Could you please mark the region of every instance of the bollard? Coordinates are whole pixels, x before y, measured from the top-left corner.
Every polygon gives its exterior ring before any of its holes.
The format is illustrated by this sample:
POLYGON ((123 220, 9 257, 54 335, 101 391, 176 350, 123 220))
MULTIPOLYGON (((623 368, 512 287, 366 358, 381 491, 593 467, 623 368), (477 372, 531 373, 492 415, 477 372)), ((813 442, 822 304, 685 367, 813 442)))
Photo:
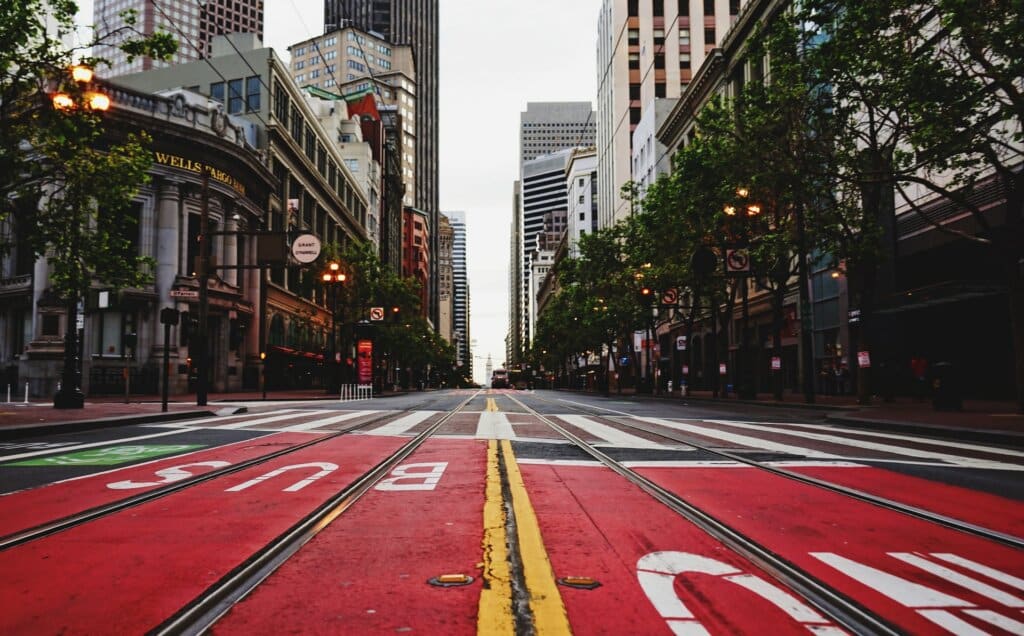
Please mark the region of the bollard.
POLYGON ((7 404, 11 403, 12 391, 11 392, 12 387, 10 383, 7 386, 7 404))
POLYGON ((25 405, 29 404, 29 384, 26 380, 25 385, 25 394, 24 403, 25 405))

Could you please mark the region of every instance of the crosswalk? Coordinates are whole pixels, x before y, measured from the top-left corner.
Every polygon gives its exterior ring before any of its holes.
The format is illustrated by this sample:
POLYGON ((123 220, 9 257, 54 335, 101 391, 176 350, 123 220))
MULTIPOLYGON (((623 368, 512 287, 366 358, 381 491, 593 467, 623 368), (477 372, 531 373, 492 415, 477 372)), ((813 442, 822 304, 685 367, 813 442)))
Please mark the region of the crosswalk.
MULTIPOLYGON (((734 453, 757 452, 784 458, 815 462, 895 463, 950 466, 1001 471, 1024 471, 1024 453, 1015 450, 941 440, 929 441, 883 432, 855 431, 821 425, 646 417, 621 414, 605 418, 575 414, 555 414, 548 417, 589 443, 599 447, 659 451, 690 452, 699 450, 685 441, 734 453), (676 441, 656 434, 660 430, 676 435, 676 441)), ((403 411, 366 409, 338 411, 292 408, 270 412, 211 417, 181 422, 151 425, 156 428, 217 429, 320 434, 356 428, 353 434, 379 436, 414 436, 444 416, 444 412, 429 410, 403 411)), ((437 435, 481 439, 504 439, 523 442, 566 443, 560 434, 537 418, 520 413, 513 414, 489 409, 457 413, 439 428, 437 435)))

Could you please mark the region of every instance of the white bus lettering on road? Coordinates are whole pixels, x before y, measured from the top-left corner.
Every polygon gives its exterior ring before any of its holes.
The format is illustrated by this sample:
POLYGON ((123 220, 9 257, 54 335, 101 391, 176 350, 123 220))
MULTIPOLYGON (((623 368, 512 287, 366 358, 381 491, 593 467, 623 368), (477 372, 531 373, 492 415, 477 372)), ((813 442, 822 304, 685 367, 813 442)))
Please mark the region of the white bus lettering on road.
POLYGON ((155 475, 161 478, 161 481, 141 482, 137 482, 129 480, 115 482, 107 484, 107 488, 118 490, 125 490, 146 488, 169 484, 186 479, 195 475, 191 472, 184 469, 194 467, 202 467, 217 468, 228 466, 230 462, 213 460, 215 461, 198 462, 171 467, 155 471, 155 475))
POLYGON ((313 462, 302 464, 285 466, 228 489, 224 492, 239 492, 290 471, 311 468, 320 468, 318 472, 305 479, 301 480, 282 490, 284 492, 297 492, 315 481, 331 473, 339 468, 336 464, 325 462, 313 462))
POLYGON ((377 484, 374 489, 384 491, 415 491, 434 490, 446 469, 448 462, 438 462, 436 463, 426 463, 408 464, 397 467, 393 470, 390 477, 377 484))

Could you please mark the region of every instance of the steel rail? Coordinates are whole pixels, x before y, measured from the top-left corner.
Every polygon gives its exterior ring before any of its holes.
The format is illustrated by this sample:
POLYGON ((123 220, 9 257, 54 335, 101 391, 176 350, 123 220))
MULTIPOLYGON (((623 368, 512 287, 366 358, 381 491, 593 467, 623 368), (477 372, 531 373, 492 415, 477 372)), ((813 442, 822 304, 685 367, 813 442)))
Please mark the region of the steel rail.
MULTIPOLYGON (((817 487, 867 503, 939 525, 973 536, 996 542, 1019 549, 1024 549, 1024 538, 995 530, 945 515, 838 484, 753 460, 731 452, 715 448, 693 441, 683 434, 673 431, 668 431, 656 424, 623 421, 622 417, 613 417, 605 415, 595 415, 622 426, 660 436, 675 442, 686 444, 702 451, 769 472, 782 477, 817 487)), ((596 411, 601 407, 589 407, 585 405, 577 405, 573 407, 582 412, 584 407, 596 411)), ((552 402, 543 398, 537 398, 545 401, 552 402)))
MULTIPOLYGON (((388 412, 369 420, 347 425, 342 429, 323 436, 263 455, 213 470, 107 504, 98 506, 1 537, 0 538, 0 552, 86 523, 178 492, 185 489, 208 482, 336 438, 354 431, 391 418, 397 413, 411 412, 424 409, 417 408, 388 412)), ((186 420, 178 423, 188 424, 186 420)))
POLYGON ((813 606, 853 633, 897 635, 904 632, 889 621, 785 559, 677 495, 623 465, 555 422, 511 395, 506 395, 512 400, 585 452, 688 520, 735 552, 739 554, 801 596, 813 606))
POLYGON ((153 635, 201 634, 211 627, 215 622, 299 550, 304 545, 327 527, 396 466, 415 451, 442 426, 482 392, 478 391, 472 395, 353 482, 344 488, 227 574, 192 601, 149 633, 153 635))

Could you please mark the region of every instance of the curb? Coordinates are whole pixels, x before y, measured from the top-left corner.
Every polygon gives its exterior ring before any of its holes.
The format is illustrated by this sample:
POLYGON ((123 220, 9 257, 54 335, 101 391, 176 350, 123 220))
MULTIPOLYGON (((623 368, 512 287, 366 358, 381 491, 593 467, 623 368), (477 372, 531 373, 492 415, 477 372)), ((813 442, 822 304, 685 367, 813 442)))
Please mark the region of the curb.
POLYGON ((919 423, 876 419, 866 419, 837 415, 826 415, 825 421, 845 427, 906 433, 915 435, 935 437, 960 441, 970 441, 1009 446, 1016 448, 1024 448, 1024 434, 1016 433, 1007 431, 979 430, 956 427, 949 427, 919 423))
POLYGON ((155 413, 98 419, 38 424, 29 424, 15 425, 0 429, 0 441, 16 440, 31 436, 61 433, 78 432, 118 426, 124 426, 148 423, 174 421, 204 416, 212 416, 214 412, 204 410, 161 413, 155 413))

